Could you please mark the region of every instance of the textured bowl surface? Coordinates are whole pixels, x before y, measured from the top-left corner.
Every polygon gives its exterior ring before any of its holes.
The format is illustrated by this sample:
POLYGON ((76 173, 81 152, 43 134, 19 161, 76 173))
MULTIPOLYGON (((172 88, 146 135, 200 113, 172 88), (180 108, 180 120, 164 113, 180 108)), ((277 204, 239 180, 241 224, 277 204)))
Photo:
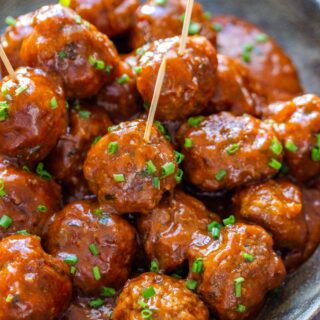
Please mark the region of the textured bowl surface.
MULTIPOLYGON (((298 68, 306 92, 320 94, 320 0, 206 0, 202 0, 203 6, 214 14, 232 14, 249 20, 255 23, 276 38, 293 59, 298 68)), ((314 256, 295 273, 288 278, 284 287, 280 294, 269 299, 258 320, 308 320, 315 319, 320 320, 320 316, 315 316, 320 313, 320 249, 314 256)), ((44 4, 53 3, 55 1, 28 0, 0 0, 1 9, 0 14, 0 28, 4 27, 4 18, 9 15, 15 16, 31 11, 44 4)))

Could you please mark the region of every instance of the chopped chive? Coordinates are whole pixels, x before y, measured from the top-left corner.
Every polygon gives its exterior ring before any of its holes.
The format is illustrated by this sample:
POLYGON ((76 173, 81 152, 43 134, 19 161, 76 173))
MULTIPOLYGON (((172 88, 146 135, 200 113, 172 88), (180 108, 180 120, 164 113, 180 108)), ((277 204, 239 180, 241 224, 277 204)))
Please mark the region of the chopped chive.
POLYGON ((7 229, 12 225, 13 221, 9 216, 5 215, 3 215, 0 220, 0 227, 5 228, 3 229, 7 229))
POLYGON ((236 298, 237 298, 241 297, 241 284, 246 280, 242 277, 237 277, 239 278, 234 279, 235 290, 235 294, 236 298))
POLYGON ((4 188, 4 180, 2 179, 0 179, 0 198, 6 196, 7 194, 4 188))
POLYGON ((113 288, 109 287, 102 287, 101 292, 101 296, 106 297, 111 297, 115 296, 116 292, 117 291, 113 288))
POLYGON ((13 302, 14 298, 15 297, 11 294, 8 294, 5 300, 6 303, 10 303, 13 302))
POLYGON ((91 112, 86 110, 79 110, 78 113, 80 118, 85 119, 89 119, 91 116, 91 112))
POLYGON ((64 59, 66 58, 66 55, 65 50, 64 52, 63 50, 58 53, 59 58, 64 59))
POLYGON ((155 0, 155 4, 161 6, 163 6, 167 4, 167 0, 155 0))
POLYGON ((211 231, 215 228, 220 228, 220 230, 222 226, 219 222, 215 221, 212 221, 208 226, 208 231, 211 232, 213 232, 211 231))
POLYGON ((0 105, 0 121, 5 121, 8 117, 8 112, 9 106, 7 102, 1 102, 0 105))
POLYGON ((282 166, 282 163, 273 158, 269 161, 268 165, 272 168, 276 170, 280 170, 282 166))
POLYGON ((236 310, 237 312, 241 313, 245 312, 246 308, 244 305, 240 304, 238 304, 236 310))
POLYGON ((15 234, 25 235, 29 235, 28 231, 26 230, 19 230, 15 232, 17 233, 15 234))
POLYGON ((16 19, 11 16, 7 16, 5 19, 5 23, 10 26, 15 26, 16 24, 16 19))
POLYGON ((101 279, 101 275, 99 266, 94 266, 92 269, 93 275, 95 280, 98 281, 101 279))
POLYGON ((151 175, 157 172, 157 170, 153 162, 151 161, 153 160, 148 160, 146 164, 146 170, 149 175, 151 175))
POLYGON ((75 266, 71 266, 70 269, 70 274, 74 275, 75 274, 77 270, 75 266))
POLYGON ((143 55, 145 53, 145 49, 143 48, 137 48, 136 50, 136 54, 139 55, 143 55))
POLYGON ((118 150, 118 142, 114 141, 112 143, 111 141, 108 145, 108 154, 111 155, 115 154, 118 150))
POLYGON ((192 267, 192 272, 197 273, 201 273, 203 270, 203 258, 198 258, 193 262, 192 267))
POLYGON ((203 16, 206 20, 210 20, 210 19, 212 16, 210 12, 209 11, 205 11, 203 14, 203 16))
POLYGON ((254 256, 246 252, 242 252, 242 255, 246 261, 251 262, 255 261, 254 260, 254 256))
POLYGON ((119 129, 119 125, 114 125, 109 127, 108 128, 108 133, 112 132, 118 129, 119 129))
POLYGON ((73 254, 68 254, 68 255, 64 257, 64 261, 68 264, 70 265, 74 265, 78 262, 78 258, 77 255, 73 254))
POLYGON ((186 282, 186 287, 191 290, 195 290, 198 284, 198 282, 192 279, 188 279, 186 282))
POLYGON ((181 183, 184 173, 182 169, 178 169, 178 170, 175 176, 176 183, 179 184, 181 183))
POLYGON ((236 221, 235 217, 234 215, 230 215, 229 217, 222 220, 224 225, 226 226, 229 225, 233 225, 236 221))
POLYGON ((271 142, 270 148, 274 154, 279 155, 282 153, 283 148, 281 144, 277 138, 275 137, 274 136, 271 142))
POLYGON ((117 83, 121 85, 126 84, 130 79, 130 78, 127 74, 123 74, 120 78, 117 79, 117 83))
POLYGON ((235 143, 231 145, 226 149, 226 151, 229 155, 233 155, 235 153, 239 150, 240 146, 238 143, 235 143))
POLYGON ((219 23, 213 23, 212 25, 212 29, 217 32, 221 32, 222 30, 222 25, 219 23))
POLYGON ((77 15, 75 18, 75 22, 78 24, 81 24, 82 20, 81 16, 77 15))
POLYGON ((141 66, 137 66, 134 68, 135 74, 140 75, 142 71, 142 67, 141 66))
POLYGON ((150 266, 150 271, 153 272, 158 273, 160 269, 159 270, 159 266, 157 262, 158 261, 152 260, 150 266))
POLYGON ((175 166, 173 162, 168 162, 166 163, 161 167, 162 177, 167 177, 174 173, 175 169, 175 166))
POLYGON ((59 0, 59 4, 62 6, 69 7, 71 3, 71 0, 59 0))
POLYGON ((254 48, 254 45, 251 43, 247 43, 246 45, 245 43, 243 50, 246 52, 252 52, 254 48))
POLYGON ((44 165, 41 161, 40 164, 39 162, 36 168, 36 172, 39 176, 45 180, 51 180, 52 177, 50 173, 44 169, 44 165))
POLYGON ((243 52, 242 55, 242 60, 247 63, 249 63, 251 60, 251 53, 249 52, 243 52))
POLYGON ((316 147, 312 149, 311 157, 313 161, 320 161, 320 149, 317 147, 316 147))
POLYGON ((106 74, 109 75, 110 75, 113 69, 114 68, 110 65, 107 65, 105 69, 106 74))
POLYGON ((96 61, 97 61, 95 57, 91 55, 90 57, 89 55, 88 62, 91 66, 95 66, 96 61))
POLYGON ((15 95, 18 96, 29 88, 28 85, 21 85, 23 86, 19 86, 15 91, 15 95))
POLYGON ((227 173, 224 169, 221 169, 216 173, 215 178, 217 181, 221 181, 225 177, 227 173))
POLYGON ((113 174, 113 178, 115 182, 124 182, 125 180, 125 178, 123 174, 113 174))
POLYGON ((56 109, 58 105, 56 97, 52 97, 52 98, 50 102, 51 109, 56 109))
POLYGON ((201 24, 196 22, 192 22, 191 20, 189 27, 189 35, 194 35, 199 34, 199 33, 201 29, 201 24))
POLYGON ((146 303, 142 300, 138 300, 137 303, 140 305, 138 306, 142 306, 140 307, 144 309, 148 308, 148 304, 146 303))
POLYGON ((93 212, 94 214, 100 216, 103 212, 104 211, 100 208, 95 208, 93 212))
POLYGON ((268 41, 269 38, 267 34, 263 33, 260 33, 256 35, 256 38, 255 38, 258 43, 263 43, 267 41, 268 41))
POLYGON ((159 177, 153 177, 152 183, 154 188, 158 189, 159 191, 160 189, 160 181, 159 177))
POLYGON ((188 138, 185 138, 184 145, 185 148, 192 148, 193 144, 193 143, 192 139, 188 138))
POLYGON ((105 65, 104 61, 100 60, 97 60, 95 64, 95 68, 98 70, 103 70, 105 69, 105 65))
POLYGON ((148 299, 152 297, 156 294, 155 290, 153 286, 148 287, 150 288, 143 288, 142 291, 142 296, 146 299, 148 299))
POLYGON ((143 105, 143 107, 145 110, 149 110, 149 109, 151 105, 152 104, 148 101, 145 101, 143 105))
POLYGON ((91 253, 93 256, 97 256, 99 253, 97 246, 95 243, 93 243, 89 245, 89 249, 91 253))
POLYGON ((89 301, 89 305, 90 307, 96 309, 94 308, 98 308, 100 307, 104 304, 104 300, 100 298, 99 298, 89 301))
POLYGON ((204 119, 204 116, 199 116, 195 117, 190 117, 187 122, 190 127, 195 127, 199 126, 204 119))
POLYGON ((94 145, 100 141, 102 137, 103 136, 98 136, 93 140, 92 145, 94 145))
POLYGON ((26 172, 31 172, 28 166, 26 165, 25 164, 22 168, 22 170, 24 170, 26 172))
POLYGON ((177 165, 178 164, 181 164, 183 161, 185 157, 183 154, 175 150, 174 152, 176 160, 177 165))
POLYGON ((289 141, 286 141, 285 147, 288 151, 292 152, 296 152, 298 148, 292 140, 287 140, 289 141))
POLYGON ((47 207, 44 205, 38 205, 37 208, 38 211, 41 212, 47 212, 47 207))
POLYGON ((148 309, 144 309, 141 311, 141 315, 143 319, 151 319, 153 314, 152 310, 148 309))

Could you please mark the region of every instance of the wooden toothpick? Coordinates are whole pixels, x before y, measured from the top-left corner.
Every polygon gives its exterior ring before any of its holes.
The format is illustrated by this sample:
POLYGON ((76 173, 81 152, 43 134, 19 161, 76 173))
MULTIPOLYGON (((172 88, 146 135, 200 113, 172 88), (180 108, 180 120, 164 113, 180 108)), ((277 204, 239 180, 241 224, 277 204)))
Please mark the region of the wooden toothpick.
POLYGON ((160 66, 156 81, 155 88, 151 104, 147 121, 147 123, 144 135, 144 140, 147 142, 151 141, 150 140, 151 130, 155 115, 161 91, 166 70, 166 66, 167 58, 165 54, 162 61, 162 62, 160 66))
POLYGON ((189 28, 191 19, 192 11, 194 3, 194 0, 188 0, 185 13, 183 26, 182 33, 180 40, 180 45, 178 53, 181 55, 184 53, 186 47, 186 43, 189 32, 189 28))
POLYGON ((16 79, 16 75, 14 70, 4 50, 1 44, 0 45, 0 57, 6 69, 7 70, 9 75, 14 79, 16 79))

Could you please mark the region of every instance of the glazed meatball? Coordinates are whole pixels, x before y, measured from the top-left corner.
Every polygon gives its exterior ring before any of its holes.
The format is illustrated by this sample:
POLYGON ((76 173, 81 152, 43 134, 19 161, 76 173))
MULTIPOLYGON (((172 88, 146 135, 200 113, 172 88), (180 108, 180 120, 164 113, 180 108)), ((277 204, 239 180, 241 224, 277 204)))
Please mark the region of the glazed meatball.
POLYGON ((207 107, 203 112, 208 115, 222 111, 229 111, 235 115, 241 115, 245 113, 253 115, 260 115, 262 111, 267 108, 267 101, 265 93, 260 83, 251 77, 247 68, 234 59, 222 55, 218 55, 218 65, 217 78, 218 80, 215 91, 207 107))
POLYGON ((284 103, 277 103, 271 104, 265 114, 266 118, 271 119, 274 123, 274 127, 285 148, 285 158, 289 168, 290 174, 300 181, 305 181, 315 176, 320 173, 320 98, 314 95, 308 94, 284 103))
POLYGON ((147 215, 140 216, 138 223, 138 228, 144 243, 144 248, 149 259, 156 261, 161 271, 166 272, 172 271, 181 266, 187 259, 187 253, 189 248, 202 234, 206 234, 208 226, 212 221, 220 221, 219 217, 207 210, 203 204, 199 200, 180 191, 176 191, 174 196, 163 199, 163 201, 147 215))
POLYGON ((201 267, 197 273, 192 272, 191 276, 198 280, 197 291, 207 304, 212 311, 222 320, 245 319, 250 315, 254 314, 261 305, 267 292, 268 291, 279 286, 284 279, 286 272, 282 261, 272 249, 273 245, 272 237, 261 227, 238 223, 222 227, 218 243, 201 258, 194 253, 190 254, 192 264, 197 258, 201 263, 201 267))
POLYGON ((60 209, 61 196, 60 191, 60 186, 54 182, 46 180, 35 174, 18 168, 12 165, 8 165, 6 161, 1 161, 0 166, 0 239, 8 235, 18 232, 28 232, 37 235, 42 236, 43 230, 46 223, 53 214, 60 209))
POLYGON ((268 178, 276 174, 281 167, 282 155, 282 146, 278 140, 272 128, 265 123, 249 115, 245 115, 237 117, 227 112, 222 113, 201 118, 197 123, 189 121, 181 127, 178 134, 180 143, 183 148, 183 152, 185 155, 184 168, 190 181, 201 189, 207 191, 216 191, 224 188, 229 189, 245 184, 259 181, 264 178, 268 178))
POLYGON ((137 277, 128 281, 117 301, 112 317, 113 320, 136 320, 145 319, 147 314, 155 320, 209 320, 208 310, 202 301, 192 292, 186 288, 184 281, 175 279, 168 276, 152 273, 144 273, 137 277))
POLYGON ((247 66, 249 69, 251 76, 262 83, 266 90, 269 102, 280 101, 285 101, 294 97, 302 93, 302 89, 299 80, 295 67, 290 59, 275 41, 256 26, 248 22, 232 16, 215 16, 211 20, 215 28, 220 31, 217 34, 217 45, 219 53, 236 59, 247 66))
MULTIPOLYGON (((0 38, 0 42, 5 52, 8 57, 10 62, 14 69, 23 66, 23 62, 20 57, 20 51, 24 38, 30 34, 33 30, 32 25, 33 13, 28 13, 17 18, 12 25, 8 26, 4 33, 0 38)), ((0 63, 2 76, 7 75, 7 71, 2 62, 0 63)))
POLYGON ((89 97, 95 95, 106 83, 110 83, 113 79, 113 75, 118 66, 119 61, 119 57, 114 46, 108 38, 103 33, 98 32, 96 28, 80 18, 73 10, 57 5, 43 7, 36 12, 33 19, 34 29, 28 37, 23 42, 20 55, 24 63, 30 66, 41 68, 51 74, 57 81, 62 82, 67 96, 81 98, 89 97))
POLYGON ((166 73, 157 109, 156 116, 159 120, 175 120, 184 119, 193 114, 199 114, 206 106, 214 92, 216 83, 216 77, 217 61, 215 49, 207 39, 203 37, 196 36, 187 38, 187 45, 185 53, 181 56, 178 52, 180 41, 179 37, 170 38, 163 40, 156 41, 143 47, 143 53, 138 59, 137 64, 141 68, 141 72, 137 76, 137 87, 145 103, 151 103, 157 76, 164 55, 167 55, 167 64, 166 73))
POLYGON ((72 290, 72 285, 68 273, 67 265, 55 258, 45 253, 41 247, 40 240, 37 236, 13 235, 0 241, 0 302, 0 319, 11 320, 30 320, 41 319, 52 320, 57 319, 66 308, 71 300, 72 290))
POLYGON ((130 29, 133 24, 135 11, 139 5, 139 0, 71 0, 70 7, 76 11, 82 18, 90 22, 98 28, 102 32, 106 34, 110 37, 116 36, 122 34, 126 32, 130 29))
POLYGON ((103 286, 119 289, 128 279, 132 260, 135 252, 136 245, 135 240, 135 231, 126 220, 102 210, 97 204, 81 201, 67 205, 63 210, 56 214, 48 228, 46 236, 46 247, 49 253, 61 259, 70 263, 74 268, 71 272, 74 277, 74 284, 84 292, 90 294, 99 294, 103 286))
POLYGON ((57 145, 52 151, 46 161, 46 166, 56 179, 63 185, 65 197, 69 202, 73 200, 80 200, 91 195, 86 181, 83 176, 83 172, 82 168, 87 153, 91 145, 95 143, 105 134, 112 123, 107 113, 99 107, 86 103, 80 103, 78 100, 70 111, 68 132, 60 138, 57 145))
POLYGON ((142 120, 122 123, 114 128, 97 143, 90 148, 84 166, 84 174, 89 183, 91 190, 97 195, 101 205, 112 206, 120 213, 141 212, 153 209, 159 202, 166 191, 172 191, 176 184, 176 174, 179 173, 173 148, 158 129, 154 126, 152 127, 150 142, 144 141, 144 134, 146 126, 146 122, 142 120))
POLYGON ((0 83, 1 92, 0 97, 0 153, 17 159, 23 163, 31 163, 42 160, 51 150, 55 145, 61 135, 65 132, 66 126, 66 110, 64 96, 61 88, 51 83, 46 74, 39 69, 21 68, 16 71, 16 80, 7 75, 0 83))
MULTIPOLYGON (((145 44, 156 40, 163 39, 180 35, 183 27, 183 21, 187 3, 187 0, 168 0, 166 1, 148 0, 145 4, 141 5, 136 12, 136 22, 133 27, 131 40, 133 48, 138 48, 145 44)), ((208 13, 203 13, 202 6, 198 3, 194 3, 191 23, 189 29, 189 35, 194 35, 198 34, 205 37, 215 46, 216 41, 216 34, 209 19, 208 13)))
MULTIPOLYGON (((112 83, 105 86, 101 89, 97 97, 97 104, 101 107, 105 109, 111 117, 114 122, 117 123, 130 120, 135 116, 141 111, 140 104, 140 100, 136 84, 136 78, 130 67, 127 63, 123 62, 120 65, 118 73, 115 80, 112 83)), ((136 73, 141 70, 136 69, 136 73)))
POLYGON ((286 180, 270 180, 264 183, 259 183, 246 187, 235 194, 233 201, 236 209, 237 217, 261 226, 272 233, 276 247, 281 248, 288 248, 293 249, 303 247, 305 243, 307 234, 307 230, 303 212, 302 194, 298 186, 286 180))

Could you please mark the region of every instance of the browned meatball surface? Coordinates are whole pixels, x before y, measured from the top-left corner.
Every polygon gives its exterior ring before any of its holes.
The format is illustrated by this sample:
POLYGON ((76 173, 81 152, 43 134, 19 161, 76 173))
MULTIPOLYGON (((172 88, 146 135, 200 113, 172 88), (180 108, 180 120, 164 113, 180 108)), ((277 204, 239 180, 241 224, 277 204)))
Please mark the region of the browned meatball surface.
POLYGON ((46 166, 53 175, 63 186, 65 199, 72 200, 80 200, 92 194, 83 176, 83 165, 86 155, 92 144, 96 143, 108 130, 112 123, 107 113, 102 109, 90 103, 81 103, 77 101, 70 111, 69 118, 69 124, 67 133, 60 137, 58 143, 46 160, 46 166))
POLYGON ((217 34, 217 44, 218 52, 222 54, 236 59, 247 66, 249 68, 251 76, 262 83, 266 90, 269 102, 280 101, 285 101, 294 97, 302 93, 302 89, 299 80, 297 72, 291 60, 271 36, 266 34, 256 26, 251 23, 232 16, 214 16, 211 20, 217 30, 221 30, 217 34))
POLYGON ((211 99, 208 106, 203 112, 208 115, 222 111, 229 111, 237 116, 246 113, 253 115, 260 115, 262 110, 264 110, 267 106, 267 101, 265 93, 261 85, 250 75, 247 67, 241 64, 236 60, 222 55, 218 55, 218 67, 217 76, 218 80, 214 94, 211 99))
POLYGON ((289 168, 290 174, 300 181, 305 181, 315 176, 320 173, 320 98, 314 95, 308 94, 284 103, 277 103, 271 104, 265 113, 266 118, 271 119, 274 123, 274 127, 285 148, 285 159, 289 168))
POLYGON ((288 248, 292 249, 304 247, 307 234, 307 229, 303 211, 303 207, 302 196, 300 188, 296 185, 287 180, 270 180, 264 183, 258 183, 247 187, 237 192, 233 199, 237 215, 239 218, 261 226, 272 233, 275 244, 278 248, 288 248))
POLYGON ((185 52, 181 56, 178 52, 180 44, 180 37, 175 37, 157 41, 143 47, 142 52, 137 61, 137 65, 141 67, 141 71, 137 76, 137 88, 146 104, 151 103, 158 72, 165 54, 167 58, 167 66, 163 84, 157 109, 156 116, 159 120, 175 120, 184 119, 193 114, 199 114, 206 106, 213 94, 215 89, 217 64, 216 51, 210 42, 204 37, 195 36, 188 38, 185 52))
POLYGON ((178 169, 173 148, 158 129, 154 126, 152 127, 150 141, 146 142, 144 139, 144 134, 146 126, 146 122, 142 120, 135 120, 137 121, 125 122, 115 127, 89 150, 84 166, 84 174, 89 183, 91 190, 97 195, 101 205, 112 206, 120 213, 141 212, 153 209, 159 202, 163 194, 167 191, 172 191, 176 184, 176 176, 178 169))
POLYGON ((133 24, 135 11, 139 5, 139 1, 137 0, 71 0, 70 7, 76 11, 82 18, 87 20, 97 27, 100 31, 106 34, 110 37, 112 37, 123 33, 129 31, 129 29, 133 24))
POLYGON ((107 36, 97 31, 95 27, 79 17, 73 10, 57 5, 43 7, 36 11, 33 19, 34 29, 31 33, 24 41, 20 53, 23 62, 29 66, 38 67, 49 73, 57 79, 57 81, 62 81, 65 92, 68 97, 86 98, 97 94, 104 84, 109 83, 113 80, 113 75, 118 66, 119 58, 114 46, 107 36))
POLYGON ((0 303, 0 319, 7 320, 53 320, 58 318, 67 307, 71 299, 72 291, 72 285, 68 273, 67 265, 55 258, 45 253, 41 247, 39 238, 35 236, 14 235, 6 238, 0 241, 0 303))
POLYGON ((111 215, 107 212, 101 209, 98 204, 80 201, 68 205, 61 211, 55 215, 48 229, 46 236, 46 247, 49 253, 65 261, 69 262, 74 269, 70 269, 73 276, 75 286, 81 289, 83 292, 91 294, 99 294, 103 287, 119 288, 125 283, 129 276, 131 264, 135 251, 136 246, 134 230, 127 221, 115 215, 111 215))
POLYGON ((144 244, 144 248, 150 261, 156 261, 159 266, 161 271, 167 272, 172 271, 179 267, 186 261, 188 249, 192 246, 193 242, 197 242, 203 233, 207 233, 208 225, 213 221, 220 221, 219 217, 206 209, 206 208, 200 201, 193 197, 188 195, 181 191, 176 191, 172 197, 168 197, 162 200, 159 205, 148 214, 140 216, 138 223, 138 228, 144 244))
POLYGON ((21 68, 16 71, 16 79, 12 79, 9 75, 0 82, 1 91, 0 96, 0 154, 6 155, 10 157, 16 158, 23 163, 30 163, 42 160, 51 150, 55 145, 61 135, 65 132, 66 126, 66 110, 64 96, 61 88, 51 83, 46 74, 39 69, 21 68))
POLYGON ((18 232, 27 232, 42 236, 44 227, 46 223, 52 215, 60 209, 61 199, 60 186, 53 181, 46 180, 35 174, 8 164, 1 161, 0 166, 0 239, 8 235, 18 232))
MULTIPOLYGON (((133 27, 131 43, 134 48, 140 47, 145 44, 156 40, 163 39, 175 36, 180 35, 182 31, 184 16, 186 8, 187 0, 169 0, 165 1, 149 0, 146 3, 141 5, 136 12, 136 21, 133 27)), ((199 3, 194 3, 189 31, 189 35, 194 35, 198 34, 205 37, 215 46, 216 41, 216 34, 210 22, 210 14, 203 12, 202 7, 199 3)))
POLYGON ((144 273, 136 278, 129 280, 119 297, 112 316, 112 320, 142 320, 146 318, 146 315, 155 320, 209 320, 208 310, 202 301, 192 292, 186 288, 184 281, 175 279, 168 276, 152 273, 144 273))
POLYGON ((191 276, 199 279, 197 291, 207 304, 212 311, 222 320, 245 319, 251 314, 256 312, 264 300, 265 294, 270 290, 279 286, 284 279, 286 273, 281 258, 276 255, 272 248, 273 244, 272 238, 265 230, 258 226, 237 223, 222 228, 219 239, 214 246, 203 256, 198 256, 193 252, 191 262, 196 258, 202 258, 202 266, 198 273, 191 273, 191 276))
POLYGON ((200 119, 199 123, 187 123, 182 126, 178 133, 180 144, 183 148, 183 153, 185 154, 184 169, 190 181, 200 188, 206 191, 214 191, 226 188, 228 189, 245 184, 260 181, 261 179, 270 177, 277 173, 281 167, 282 153, 282 147, 271 127, 259 120, 249 115, 245 115, 237 117, 227 112, 221 113, 200 119))

